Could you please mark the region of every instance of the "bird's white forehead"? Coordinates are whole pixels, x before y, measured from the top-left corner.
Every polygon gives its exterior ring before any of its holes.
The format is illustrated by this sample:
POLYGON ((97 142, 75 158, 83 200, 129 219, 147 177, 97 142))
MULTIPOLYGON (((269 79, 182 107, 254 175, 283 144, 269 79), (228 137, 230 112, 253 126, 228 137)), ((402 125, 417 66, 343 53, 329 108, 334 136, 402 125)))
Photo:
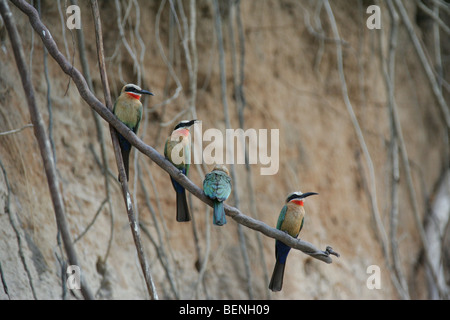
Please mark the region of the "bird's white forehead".
POLYGON ((126 84, 123 88, 122 90, 125 90, 127 88, 132 88, 132 87, 138 90, 142 90, 140 87, 134 84, 126 84))

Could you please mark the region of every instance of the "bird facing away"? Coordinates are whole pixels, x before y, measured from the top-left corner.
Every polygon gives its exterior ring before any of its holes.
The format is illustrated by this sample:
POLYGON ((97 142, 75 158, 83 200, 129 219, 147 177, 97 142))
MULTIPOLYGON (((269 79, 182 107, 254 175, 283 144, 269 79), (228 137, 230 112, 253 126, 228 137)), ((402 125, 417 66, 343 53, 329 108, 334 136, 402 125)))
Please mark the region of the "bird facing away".
MULTIPOLYGON (((164 152, 165 158, 169 160, 181 172, 187 176, 191 161, 191 145, 189 128, 198 120, 184 120, 177 124, 171 134, 166 141, 164 152)), ((174 188, 176 192, 176 201, 177 211, 176 220, 179 222, 183 222, 190 221, 191 219, 186 198, 186 192, 184 187, 171 177, 170 177, 174 188)))
POLYGON ((225 165, 216 165, 210 173, 206 174, 205 178, 203 182, 203 188, 205 195, 214 201, 213 216, 213 224, 219 226, 226 224, 226 220, 225 213, 223 205, 223 201, 227 200, 231 192, 231 178, 229 175, 229 171, 225 165))
MULTIPOLYGON (((153 93, 142 89, 136 85, 132 84, 127 84, 122 88, 121 93, 115 102, 113 112, 120 121, 136 134, 137 134, 142 116, 142 104, 140 100, 142 94, 153 95, 153 93)), ((129 157, 132 145, 129 141, 118 132, 118 138, 127 179, 129 179, 129 157)))
MULTIPOLYGON (((314 192, 303 193, 299 191, 290 194, 286 199, 286 203, 282 209, 279 216, 276 228, 287 233, 291 236, 297 238, 303 226, 305 213, 304 206, 304 201, 306 197, 319 194, 314 192)), ((268 288, 273 291, 281 291, 283 283, 284 273, 286 260, 291 247, 276 239, 275 250, 276 261, 271 280, 268 288)))

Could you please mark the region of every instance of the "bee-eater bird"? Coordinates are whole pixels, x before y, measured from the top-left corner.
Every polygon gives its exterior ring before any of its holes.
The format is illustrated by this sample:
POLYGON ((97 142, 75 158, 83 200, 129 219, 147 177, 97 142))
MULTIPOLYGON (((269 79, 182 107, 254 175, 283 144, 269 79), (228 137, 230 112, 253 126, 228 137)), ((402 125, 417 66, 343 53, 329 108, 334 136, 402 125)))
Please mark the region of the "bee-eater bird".
MULTIPOLYGON (((174 166, 187 176, 191 161, 191 145, 189 128, 198 120, 184 120, 177 124, 171 134, 166 141, 164 152, 165 158, 169 160, 174 166)), ((171 177, 170 177, 174 188, 176 192, 176 201, 177 211, 176 220, 179 222, 183 222, 190 221, 191 219, 186 198, 186 192, 184 187, 171 177)))
MULTIPOLYGON (((115 102, 113 112, 120 121, 136 134, 138 130, 142 116, 143 107, 140 99, 142 94, 153 95, 153 93, 142 89, 136 85, 132 84, 127 84, 122 89, 120 95, 115 102)), ((129 157, 132 145, 129 141, 118 132, 118 138, 127 178, 127 181, 129 178, 129 157)))
MULTIPOLYGON (((304 206, 305 198, 312 195, 317 195, 318 193, 313 192, 303 193, 299 191, 290 194, 287 198, 285 204, 280 213, 277 223, 277 229, 278 229, 287 233, 293 237, 297 238, 303 226, 305 213, 304 206)), ((273 291, 281 291, 282 287, 286 260, 291 247, 276 239, 275 248, 276 261, 271 280, 268 288, 273 291)))
POLYGON ((223 203, 229 196, 231 192, 231 178, 229 175, 229 171, 225 165, 216 165, 210 173, 206 174, 205 178, 203 182, 203 188, 205 195, 214 200, 213 217, 213 224, 220 226, 226 224, 226 220, 224 208, 223 203))

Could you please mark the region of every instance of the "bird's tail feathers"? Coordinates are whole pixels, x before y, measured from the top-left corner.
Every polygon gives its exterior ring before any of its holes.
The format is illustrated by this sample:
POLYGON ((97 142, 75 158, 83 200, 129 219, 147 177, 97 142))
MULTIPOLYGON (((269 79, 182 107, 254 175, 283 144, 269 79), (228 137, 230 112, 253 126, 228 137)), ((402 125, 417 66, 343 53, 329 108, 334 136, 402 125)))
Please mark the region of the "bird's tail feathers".
MULTIPOLYGON (((119 145, 120 145, 123 162, 126 175, 127 179, 128 182, 129 178, 129 157, 131 149, 131 145, 123 136, 119 134, 118 136, 119 140, 119 145)), ((118 179, 120 182, 120 177, 118 179)))
POLYGON ((219 201, 214 201, 213 223, 214 225, 221 226, 227 223, 224 208, 223 203, 219 201))
POLYGON ((127 179, 128 182, 129 178, 129 160, 130 150, 124 150, 126 151, 122 151, 122 155, 124 166, 125 171, 127 179))
POLYGON ((179 222, 186 222, 191 220, 190 214, 187 202, 185 189, 181 192, 176 191, 176 197, 177 213, 176 220, 179 222))
POLYGON ((283 283, 284 273, 285 267, 285 263, 282 263, 277 259, 273 272, 271 280, 269 284, 269 289, 275 292, 276 291, 281 291, 283 283))

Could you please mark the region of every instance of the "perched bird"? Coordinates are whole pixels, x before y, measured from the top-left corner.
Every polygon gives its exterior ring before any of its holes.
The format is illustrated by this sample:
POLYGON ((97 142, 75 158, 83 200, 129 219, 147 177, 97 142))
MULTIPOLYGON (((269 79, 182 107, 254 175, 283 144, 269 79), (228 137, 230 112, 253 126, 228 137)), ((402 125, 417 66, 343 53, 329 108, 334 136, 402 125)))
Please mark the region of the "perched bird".
MULTIPOLYGON (((290 194, 287 198, 285 204, 280 213, 277 223, 277 229, 283 231, 296 238, 300 232, 303 226, 305 213, 304 206, 304 199, 309 196, 319 194, 314 192, 303 193, 299 191, 290 194)), ((273 291, 281 291, 283 282, 283 280, 286 260, 291 247, 276 239, 275 247, 276 263, 273 272, 271 280, 268 288, 273 291)))
MULTIPOLYGON (((122 88, 120 96, 117 99, 114 105, 113 112, 116 116, 116 117, 136 134, 137 133, 142 116, 142 104, 140 100, 142 94, 153 95, 153 93, 142 89, 136 85, 132 84, 127 84, 122 88)), ((130 142, 120 134, 118 132, 118 137, 123 161, 128 181, 129 178, 129 156, 132 146, 130 142)))
POLYGON ((210 173, 206 174, 205 178, 203 182, 203 188, 205 195, 214 200, 213 224, 220 226, 226 224, 226 220, 224 208, 223 203, 229 196, 231 192, 231 179, 229 175, 229 171, 225 165, 216 165, 210 173))
MULTIPOLYGON (((177 168, 184 174, 187 175, 188 173, 191 161, 191 145, 189 128, 199 120, 183 120, 175 126, 173 131, 166 141, 164 152, 165 158, 169 160, 177 168)), ((177 211, 176 220, 179 222, 183 222, 191 220, 186 198, 186 192, 184 187, 171 177, 172 184, 176 192, 176 201, 177 211)))

